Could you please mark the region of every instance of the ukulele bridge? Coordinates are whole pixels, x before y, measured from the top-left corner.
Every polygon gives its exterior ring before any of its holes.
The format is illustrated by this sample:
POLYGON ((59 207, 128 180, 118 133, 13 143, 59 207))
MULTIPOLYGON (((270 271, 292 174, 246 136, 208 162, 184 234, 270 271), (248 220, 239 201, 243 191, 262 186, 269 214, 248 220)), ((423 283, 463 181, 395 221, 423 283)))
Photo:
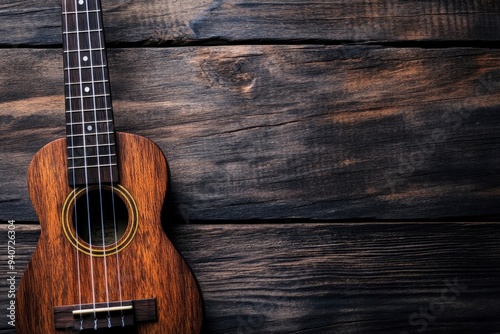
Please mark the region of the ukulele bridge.
POLYGON ((140 322, 149 322, 157 320, 157 314, 156 299, 128 300, 130 301, 104 303, 63 306, 54 307, 54 318, 55 326, 56 330, 71 329, 78 331, 89 329, 93 329, 123 327, 133 326, 140 322))

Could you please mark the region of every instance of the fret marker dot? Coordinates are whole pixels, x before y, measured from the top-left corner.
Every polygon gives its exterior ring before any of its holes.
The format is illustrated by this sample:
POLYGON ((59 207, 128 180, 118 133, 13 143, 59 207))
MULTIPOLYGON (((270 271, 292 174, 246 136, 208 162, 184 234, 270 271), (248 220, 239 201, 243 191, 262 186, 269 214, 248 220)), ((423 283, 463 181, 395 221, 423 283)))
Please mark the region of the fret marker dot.
POLYGON ((90 88, 89 87, 85 87, 84 91, 85 89, 85 92, 89 93, 87 92, 90 92, 90 88))
POLYGON ((93 128, 90 124, 87 128, 88 131, 92 131, 93 129, 93 128))
POLYGON ((84 4, 84 0, 79 0, 79 4, 82 5, 84 4))
POLYGON ((83 61, 87 62, 89 58, 86 56, 84 56, 83 59, 83 61))

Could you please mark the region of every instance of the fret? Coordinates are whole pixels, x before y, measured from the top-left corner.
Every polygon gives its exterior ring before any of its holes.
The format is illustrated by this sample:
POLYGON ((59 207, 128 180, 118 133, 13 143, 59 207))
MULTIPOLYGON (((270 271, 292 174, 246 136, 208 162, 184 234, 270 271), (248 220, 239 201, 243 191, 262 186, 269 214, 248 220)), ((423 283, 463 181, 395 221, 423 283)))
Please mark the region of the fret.
POLYGON ((79 145, 83 145, 90 146, 96 144, 104 146, 109 145, 113 145, 115 140, 114 133, 108 134, 110 133, 88 133, 78 132, 78 134, 67 134, 67 140, 73 144, 75 148, 79 145))
MULTIPOLYGON (((66 113, 70 113, 68 114, 75 113, 90 112, 101 111, 112 110, 112 108, 108 108, 110 107, 106 108, 100 108, 92 109, 74 110, 67 110, 66 113)), ((96 122, 112 122, 112 120, 100 120, 96 122)), ((69 124, 71 123, 66 123, 69 124)))
POLYGON ((67 137, 77 137, 90 136, 103 135, 107 135, 114 134, 114 132, 95 132, 97 133, 81 134, 68 134, 67 137))
POLYGON ((110 81, 106 80, 96 80, 94 81, 85 81, 77 82, 65 83, 66 86, 75 85, 81 85, 97 83, 98 84, 103 83, 107 83, 110 81))
POLYGON ((79 170, 84 170, 92 168, 97 168, 101 169, 104 168, 108 169, 111 167, 116 168, 117 166, 116 162, 103 162, 101 163, 96 162, 92 163, 85 163, 81 165, 73 166, 68 166, 69 171, 70 169, 70 174, 72 171, 79 170))
POLYGON ((85 133, 81 131, 75 131, 66 136, 68 143, 70 143, 74 149, 79 149, 81 145, 90 146, 96 144, 103 146, 114 145, 115 141, 114 131, 99 132, 97 133, 85 133))
POLYGON ((68 160, 86 159, 93 158, 111 158, 116 157, 116 154, 112 153, 113 154, 106 154, 96 155, 81 157, 83 156, 75 157, 68 157, 68 160))
POLYGON ((95 123, 113 123, 112 114, 108 113, 108 114, 104 111, 95 109, 97 110, 90 110, 83 113, 84 119, 82 120, 82 111, 66 111, 67 121, 67 125, 78 124, 84 124, 91 125, 95 123))
POLYGON ((84 49, 74 50, 65 50, 62 52, 67 53, 76 53, 83 52, 98 51, 102 51, 106 49, 102 47, 99 48, 84 49))
POLYGON ((73 67, 69 67, 63 69, 65 70, 76 70, 87 69, 102 68, 108 66, 106 65, 91 65, 89 66, 85 66, 73 67))
POLYGON ((117 164, 115 163, 112 163, 108 164, 96 165, 86 166, 88 165, 80 166, 74 166, 76 167, 69 166, 68 169, 76 169, 89 168, 93 168, 108 167, 117 166, 117 164))
POLYGON ((111 143, 107 144, 97 144, 89 145, 71 146, 66 147, 71 150, 73 149, 90 148, 97 148, 107 146, 115 145, 115 143, 111 143))
POLYGON ((81 98, 88 99, 99 97, 108 97, 111 95, 109 94, 95 94, 97 95, 80 96, 76 96, 66 97, 66 100, 79 99, 83 99, 81 98))
POLYGON ((104 30, 100 29, 92 29, 90 30, 85 30, 67 31, 63 31, 63 34, 79 34, 88 33, 97 32, 101 32, 104 30))
POLYGON ((77 11, 64 11, 63 10, 62 15, 71 15, 87 13, 98 13, 102 12, 98 9, 93 10, 77 11))

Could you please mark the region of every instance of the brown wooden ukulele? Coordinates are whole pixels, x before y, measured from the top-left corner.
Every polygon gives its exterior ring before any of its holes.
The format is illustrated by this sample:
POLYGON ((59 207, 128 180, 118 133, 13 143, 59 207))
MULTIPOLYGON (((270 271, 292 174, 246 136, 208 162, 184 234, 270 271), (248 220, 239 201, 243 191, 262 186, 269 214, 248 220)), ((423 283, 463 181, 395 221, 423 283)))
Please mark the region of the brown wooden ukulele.
POLYGON ((167 165, 161 150, 152 142, 142 137, 123 133, 115 133, 114 129, 100 0, 63 0, 63 35, 66 121, 67 138, 54 141, 42 148, 34 157, 28 172, 28 184, 31 198, 41 224, 41 233, 38 245, 25 271, 18 290, 16 308, 16 332, 22 334, 75 333, 100 333, 179 334, 200 332, 202 320, 202 305, 198 287, 187 265, 165 235, 160 222, 160 217, 167 186, 167 165))

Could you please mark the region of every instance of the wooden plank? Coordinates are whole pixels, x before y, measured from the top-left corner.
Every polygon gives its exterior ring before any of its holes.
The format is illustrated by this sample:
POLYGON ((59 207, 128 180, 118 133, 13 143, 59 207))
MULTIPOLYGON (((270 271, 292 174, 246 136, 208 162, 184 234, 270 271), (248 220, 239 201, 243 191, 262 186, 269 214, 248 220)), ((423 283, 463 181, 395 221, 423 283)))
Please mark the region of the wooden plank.
MULTIPOLYGON (((498 224, 399 224, 366 223, 362 224, 347 224, 207 225, 171 225, 168 234, 192 268, 198 279, 204 296, 207 333, 355 333, 443 333, 494 333, 500 331, 500 304, 498 300, 500 272, 500 229, 498 224)), ((34 248, 38 233, 37 226, 16 224, 17 268, 20 272, 34 248)), ((8 300, 6 292, 7 283, 4 270, 0 285, 0 313, 4 314, 8 300)), ((6 264, 6 225, 0 227, 0 264, 6 264)), ((3 315, 0 328, 3 334, 11 333, 3 315)))
MULTIPOLYGON (((434 49, 406 49, 374 47, 294 46, 227 46, 222 47, 159 49, 115 49, 110 54, 110 67, 117 129, 149 137, 161 146, 171 164, 171 205, 179 210, 184 220, 307 219, 471 219, 499 219, 500 176, 500 113, 500 51, 468 48, 434 49)), ((26 172, 31 156, 46 143, 64 135, 61 52, 57 50, 0 50, 0 119, 2 123, 0 155, 0 218, 34 221, 36 217, 29 203, 25 182, 26 172)))
MULTIPOLYGON (((128 1, 103 1, 107 40, 112 43, 181 44, 195 42, 246 42, 251 41, 266 42, 288 42, 300 40, 320 40, 325 42, 356 41, 381 41, 388 42, 411 41, 498 41, 500 37, 500 5, 498 1, 456 0, 441 1, 393 0, 372 1, 362 0, 319 1, 237 0, 230 1, 192 0, 180 1, 166 0, 128 1)), ((48 45, 61 44, 60 29, 61 2, 57 0, 37 1, 3 0, 0 6, 0 45, 48 45)))

